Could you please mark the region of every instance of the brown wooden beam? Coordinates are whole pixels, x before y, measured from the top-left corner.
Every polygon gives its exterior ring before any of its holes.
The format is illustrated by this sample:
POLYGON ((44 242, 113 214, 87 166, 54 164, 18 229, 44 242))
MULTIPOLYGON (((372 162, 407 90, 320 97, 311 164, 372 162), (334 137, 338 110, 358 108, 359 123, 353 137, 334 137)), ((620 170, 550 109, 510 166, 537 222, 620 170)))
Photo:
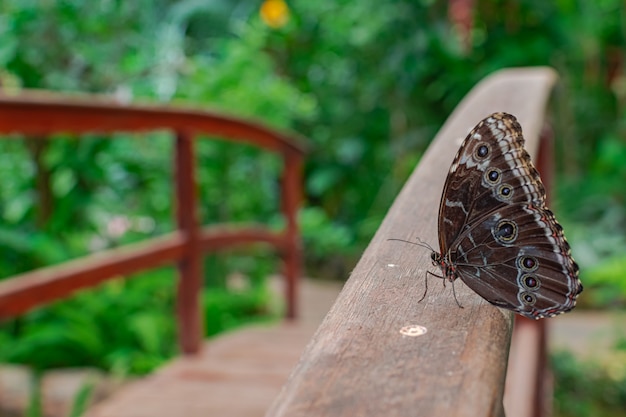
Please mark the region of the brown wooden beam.
POLYGON ((181 258, 184 248, 184 237, 179 233, 172 233, 161 237, 155 238, 139 243, 104 251, 58 265, 40 269, 0 281, 0 319, 4 319, 24 313, 33 308, 67 296, 78 290, 96 285, 112 277, 127 275, 173 262, 181 258))
POLYGON ((49 134, 66 132, 76 134, 92 132, 147 131, 164 129, 214 135, 248 143, 271 150, 283 152, 291 150, 302 153, 305 148, 304 141, 296 134, 292 132, 286 133, 270 128, 257 121, 243 119, 213 111, 180 106, 138 105, 139 104, 126 105, 107 97, 92 95, 80 95, 56 94, 47 92, 23 90, 17 95, 10 95, 0 92, 0 133, 17 133, 44 137, 49 134))
POLYGON ((266 416, 275 417, 382 415, 405 416, 502 416, 504 412, 502 403, 510 339, 513 326, 513 313, 494 307, 457 280, 455 284, 456 295, 463 308, 457 306, 450 287, 431 279, 427 298, 418 303, 424 291, 424 273, 432 269, 430 251, 417 246, 387 240, 393 238, 414 241, 418 238, 435 246, 437 242, 437 218, 440 196, 451 162, 464 137, 475 124, 493 112, 502 111, 514 114, 522 125, 530 153, 535 155, 549 93, 556 78, 554 71, 548 68, 501 70, 478 84, 458 106, 442 128, 396 199, 376 234, 351 274, 336 302, 308 346, 288 381, 266 416), (401 329, 413 325, 426 327, 427 333, 413 338, 402 334, 401 329))
POLYGON ((284 248, 287 244, 287 239, 284 231, 276 231, 260 225, 254 224, 248 225, 241 224, 239 225, 213 225, 203 227, 200 231, 199 239, 203 252, 208 252, 226 249, 233 246, 237 246, 249 244, 262 243, 269 244, 279 249, 284 248))
POLYGON ((285 165, 282 180, 282 211, 286 222, 285 239, 286 244, 281 251, 284 263, 285 287, 285 299, 287 303, 286 317, 290 319, 295 319, 297 314, 298 287, 299 275, 301 270, 302 252, 297 218, 302 196, 301 186, 302 180, 302 169, 303 161, 301 155, 293 153, 290 158, 286 157, 284 161, 285 165))
POLYGON ((177 134, 175 160, 175 168, 176 216, 178 227, 185 237, 185 248, 183 256, 178 265, 179 275, 177 298, 177 313, 180 345, 183 352, 188 354, 195 353, 199 351, 204 332, 203 313, 200 301, 203 278, 202 252, 199 236, 199 224, 197 210, 197 186, 195 178, 195 162, 193 140, 190 133, 182 133, 177 134))

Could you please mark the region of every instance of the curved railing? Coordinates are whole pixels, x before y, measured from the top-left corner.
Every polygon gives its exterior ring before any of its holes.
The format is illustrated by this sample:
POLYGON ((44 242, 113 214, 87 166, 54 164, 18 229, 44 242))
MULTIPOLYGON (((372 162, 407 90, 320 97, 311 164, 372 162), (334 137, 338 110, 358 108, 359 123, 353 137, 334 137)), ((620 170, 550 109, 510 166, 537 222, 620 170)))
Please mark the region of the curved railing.
POLYGON ((301 195, 301 172, 305 143, 295 135, 281 132, 255 122, 200 109, 169 106, 126 104, 102 96, 86 95, 73 96, 42 91, 29 91, 14 95, 0 94, 0 134, 18 133, 44 140, 57 133, 81 134, 91 132, 106 134, 117 132, 142 132, 167 129, 175 134, 174 175, 177 228, 174 232, 138 243, 100 252, 61 264, 32 271, 0 281, 0 319, 17 315, 39 306, 67 296, 79 289, 93 286, 105 280, 170 263, 177 263, 180 277, 178 285, 177 306, 180 345, 184 353, 198 352, 202 338, 202 315, 200 311, 199 296, 202 280, 202 255, 207 252, 245 243, 264 242, 275 247, 284 261, 286 312, 288 319, 296 316, 297 279, 300 271, 301 253, 296 215, 301 195), (281 155, 284 163, 281 181, 281 210, 285 220, 285 229, 277 232, 261 225, 233 227, 226 224, 202 228, 198 221, 195 170, 194 143, 199 134, 215 136, 231 141, 248 143, 281 155))

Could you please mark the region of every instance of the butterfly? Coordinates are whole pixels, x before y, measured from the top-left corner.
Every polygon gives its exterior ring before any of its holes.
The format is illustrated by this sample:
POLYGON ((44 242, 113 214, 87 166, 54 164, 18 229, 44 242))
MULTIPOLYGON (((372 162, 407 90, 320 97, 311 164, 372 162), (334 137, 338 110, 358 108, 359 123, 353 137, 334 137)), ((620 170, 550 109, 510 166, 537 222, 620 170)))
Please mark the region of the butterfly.
POLYGON ((521 126, 513 115, 496 112, 480 122, 466 137, 454 159, 446 179, 440 203, 438 219, 439 252, 433 250, 431 256, 433 265, 440 267, 445 280, 453 282, 458 278, 479 295, 493 305, 510 310, 532 319, 551 317, 575 308, 577 298, 583 288, 578 276, 579 269, 572 257, 570 247, 555 216, 545 205, 545 190, 539 175, 525 149, 521 126))

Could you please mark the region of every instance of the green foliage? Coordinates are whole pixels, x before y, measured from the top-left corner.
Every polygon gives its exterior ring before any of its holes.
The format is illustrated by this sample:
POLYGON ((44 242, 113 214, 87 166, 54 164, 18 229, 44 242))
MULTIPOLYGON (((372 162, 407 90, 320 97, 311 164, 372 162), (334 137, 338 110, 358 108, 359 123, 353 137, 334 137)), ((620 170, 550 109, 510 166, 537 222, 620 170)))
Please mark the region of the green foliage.
POLYGON ((99 2, 95 4, 89 0, 37 1, 5 0, 0 6, 0 43, 3 47, 0 53, 0 66, 17 75, 24 87, 66 90, 111 91, 148 74, 162 70, 162 65, 169 62, 160 53, 168 42, 161 42, 166 35, 158 23, 163 17, 162 13, 170 2, 165 0, 160 1, 144 0, 129 2, 99 2))
POLYGON ((345 265, 350 264, 349 260, 353 254, 351 248, 355 246, 353 230, 346 226, 332 222, 321 208, 309 207, 302 210, 299 217, 301 232, 309 267, 314 270, 323 277, 346 276, 348 272, 345 265))
POLYGON ((173 309, 175 284, 171 270, 158 270, 149 272, 149 279, 139 276, 134 279, 109 281, 96 289, 81 293, 68 300, 56 304, 48 308, 36 310, 20 318, 15 322, 4 325, 3 339, 0 345, 0 361, 27 363, 37 369, 47 369, 53 367, 93 366, 113 370, 119 374, 148 372, 174 354, 177 349, 173 309))
MULTIPOLYGON (((42 417, 46 415, 44 412, 42 404, 42 375, 36 372, 32 377, 30 391, 30 395, 28 399, 27 409, 25 411, 24 417, 42 417)), ((95 386, 93 381, 84 384, 75 395, 71 409, 67 417, 79 417, 83 415, 89 405, 92 398, 95 386)))
POLYGON ((615 417, 626 416, 626 362, 625 351, 615 351, 605 363, 585 362, 576 359, 569 353, 563 352, 553 355, 552 361, 555 383, 555 416, 560 417, 584 417, 589 416, 606 417, 615 417))
POLYGON ((614 346, 608 350, 585 359, 576 358, 569 352, 557 352, 552 355, 551 363, 554 374, 554 400, 555 416, 559 417, 606 416, 626 416, 626 334, 623 325, 623 318, 621 314, 615 317, 616 326, 613 332, 614 346))
POLYGON ((42 407, 41 394, 41 375, 33 375, 31 383, 32 384, 31 397, 29 398, 28 407, 26 411, 26 417, 39 417, 43 415, 42 407))
POLYGON ((187 60, 184 72, 176 93, 177 98, 192 102, 196 105, 203 104, 220 109, 233 112, 237 115, 263 119, 263 122, 277 127, 292 128, 295 120, 314 120, 317 104, 311 95, 304 94, 276 74, 270 57, 262 52, 262 36, 252 27, 244 26, 240 29, 241 35, 235 39, 224 39, 214 45, 210 54, 200 52, 187 60))
POLYGON ((586 303, 596 306, 622 306, 626 305, 626 283, 623 277, 623 271, 626 271, 626 256, 622 255, 603 259, 597 264, 590 268, 585 275, 586 280, 585 283, 592 291, 587 297, 586 303))
POLYGON ((87 409, 89 405, 94 392, 95 384, 92 382, 87 382, 81 387, 79 391, 76 395, 71 409, 68 417, 79 417, 83 415, 87 409))
POLYGON ((604 306, 608 305, 621 306, 626 305, 626 287, 622 276, 626 258, 626 193, 623 185, 626 178, 626 167, 623 162, 626 157, 626 142, 614 133, 609 134, 597 144, 597 148, 585 174, 559 178, 559 209, 566 217, 566 227, 574 255, 582 268, 586 291, 583 303, 594 306, 604 306))
MULTIPOLYGON (((317 116, 313 121, 300 120, 298 126, 316 144, 307 163, 307 195, 311 204, 322 208, 331 226, 352 234, 344 251, 359 253, 372 235, 372 218, 377 225, 416 161, 414 150, 421 151, 432 137, 445 116, 447 103, 449 108, 460 99, 473 80, 462 80, 441 69, 445 64, 463 62, 463 57, 448 36, 445 11, 422 2, 398 2, 386 5, 372 1, 350 2, 318 2, 294 1, 290 3, 292 23, 277 31, 266 29, 257 37, 267 39, 266 48, 279 66, 279 71, 287 75, 298 88, 314 96, 319 104, 317 116), (466 86, 455 90, 460 81, 466 86)), ((323 240, 325 236, 321 231, 318 239, 323 240)))
POLYGON ((204 292, 203 302, 205 315, 205 334, 208 336, 213 336, 228 330, 253 322, 268 322, 276 318, 276 312, 270 311, 271 295, 268 291, 259 289, 244 292, 240 291, 229 291, 225 289, 216 288, 216 289, 204 292))

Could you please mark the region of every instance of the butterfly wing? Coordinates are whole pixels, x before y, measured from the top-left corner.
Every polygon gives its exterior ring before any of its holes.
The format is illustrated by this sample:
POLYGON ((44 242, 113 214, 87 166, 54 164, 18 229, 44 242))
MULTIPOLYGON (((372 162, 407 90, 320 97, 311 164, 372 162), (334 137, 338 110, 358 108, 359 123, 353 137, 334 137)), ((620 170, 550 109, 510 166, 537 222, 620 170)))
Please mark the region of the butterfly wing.
POLYGON ((489 302, 532 318, 548 317, 574 308, 577 295, 583 290, 578 277, 578 267, 571 257, 569 246, 562 233, 562 229, 545 205, 545 191, 539 176, 523 146, 524 141, 521 129, 514 116, 503 113, 495 113, 479 123, 466 138, 452 164, 440 203, 439 226, 440 249, 455 272, 467 285, 489 302))
POLYGON ((480 122, 468 135, 461 146, 452 164, 443 191, 439 211, 439 240, 441 253, 445 254, 450 246, 469 225, 474 223, 487 212, 496 210, 504 206, 524 201, 542 207, 545 202, 545 191, 539 176, 523 146, 524 142, 521 127, 514 116, 504 113, 495 113, 480 122))
POLYGON ((519 203, 510 205, 489 214, 461 235, 455 245, 453 256, 458 276, 472 289, 492 304, 513 310, 523 315, 534 319, 553 316, 570 310, 575 306, 577 296, 583 289, 578 277, 578 267, 572 259, 569 246, 563 235, 562 229, 550 211, 530 204, 519 203))

